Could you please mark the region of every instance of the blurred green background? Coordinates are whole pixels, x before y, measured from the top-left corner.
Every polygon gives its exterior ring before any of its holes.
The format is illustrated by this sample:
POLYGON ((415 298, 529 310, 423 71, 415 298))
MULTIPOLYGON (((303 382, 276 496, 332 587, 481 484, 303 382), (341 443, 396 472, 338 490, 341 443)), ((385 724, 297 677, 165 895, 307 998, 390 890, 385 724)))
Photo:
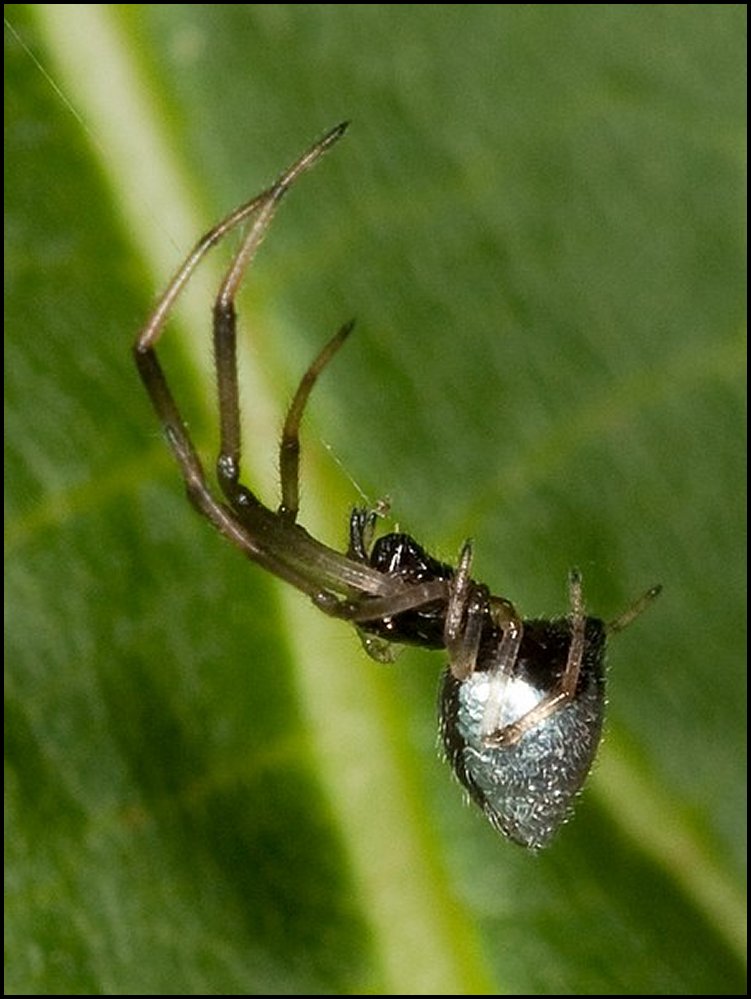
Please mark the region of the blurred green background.
MULTIPOLYGON (((743 994, 745 816, 745 365, 743 203, 745 5, 10 5, 6 5, 6 994, 743 994), (659 602, 612 646, 606 742, 573 823, 538 857, 501 840, 463 798, 436 750, 435 696, 442 656, 411 650, 387 668, 367 660, 347 626, 327 620, 239 557, 191 512, 129 358, 129 345, 161 286, 197 236, 220 215, 264 186, 313 139, 344 117, 354 122, 346 139, 287 199, 242 298, 247 477, 273 505, 278 425, 297 378, 329 332, 354 314, 359 329, 320 385, 305 423, 302 522, 341 548, 352 503, 389 495, 395 519, 439 557, 452 560, 465 536, 476 541, 476 575, 530 616, 564 612, 567 569, 581 567, 592 612, 612 617, 654 581, 665 585, 659 602)), ((208 313, 216 260, 207 285, 164 349, 196 438, 210 463, 215 443, 208 313)))

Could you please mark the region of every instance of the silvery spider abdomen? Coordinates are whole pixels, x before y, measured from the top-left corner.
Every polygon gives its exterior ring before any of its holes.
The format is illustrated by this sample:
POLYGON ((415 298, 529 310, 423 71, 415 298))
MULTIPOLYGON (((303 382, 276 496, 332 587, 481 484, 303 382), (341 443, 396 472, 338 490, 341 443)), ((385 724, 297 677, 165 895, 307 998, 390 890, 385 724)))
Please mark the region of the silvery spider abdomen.
POLYGON ((458 778, 495 828, 515 842, 534 849, 546 846, 572 812, 575 796, 583 785, 595 757, 601 734, 605 699, 604 657, 606 634, 604 622, 587 617, 584 652, 574 697, 527 731, 513 745, 488 745, 488 736, 523 717, 558 685, 567 661, 572 632, 567 619, 525 621, 523 638, 514 668, 508 673, 492 669, 494 635, 482 646, 474 672, 467 679, 458 680, 448 668, 443 675, 440 698, 440 728, 444 751, 458 778))

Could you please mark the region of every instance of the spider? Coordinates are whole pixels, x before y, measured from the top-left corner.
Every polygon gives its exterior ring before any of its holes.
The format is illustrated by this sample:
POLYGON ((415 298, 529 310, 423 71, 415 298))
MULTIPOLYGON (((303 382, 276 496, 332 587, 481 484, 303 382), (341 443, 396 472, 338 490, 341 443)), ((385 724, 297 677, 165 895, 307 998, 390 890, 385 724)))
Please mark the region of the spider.
POLYGON ((229 214, 197 242, 168 285, 133 346, 136 365, 182 475, 189 501, 223 536, 250 559, 304 593, 325 614, 354 624, 368 653, 379 661, 393 660, 393 646, 408 644, 447 651, 449 663, 442 678, 439 712, 444 751, 458 779, 498 831, 532 850, 545 846, 572 811, 573 803, 592 765, 600 737, 604 711, 606 638, 629 625, 660 592, 655 585, 610 623, 586 615, 579 572, 569 573, 569 614, 562 618, 524 620, 510 601, 472 578, 472 543, 466 541, 454 566, 433 558, 410 536, 400 532, 374 537, 382 507, 352 509, 349 522, 349 545, 343 554, 313 538, 298 522, 301 420, 314 384, 353 330, 353 322, 346 322, 325 345, 301 379, 283 423, 279 457, 281 500, 275 511, 264 505, 241 480, 241 442, 234 302, 240 285, 285 194, 346 132, 345 121, 310 147, 271 186, 229 214), (215 496, 159 361, 155 349, 176 301, 207 252, 231 230, 249 220, 253 220, 224 277, 213 306, 213 337, 218 395, 220 444, 215 473, 222 496, 215 496))

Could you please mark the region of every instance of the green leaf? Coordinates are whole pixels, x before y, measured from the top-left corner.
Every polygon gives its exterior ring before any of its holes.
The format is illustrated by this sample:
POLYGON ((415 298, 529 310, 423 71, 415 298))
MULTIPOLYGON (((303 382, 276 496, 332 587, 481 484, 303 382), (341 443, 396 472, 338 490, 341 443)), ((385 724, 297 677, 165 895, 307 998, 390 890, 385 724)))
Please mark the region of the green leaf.
MULTIPOLYGON (((743 5, 6 5, 6 476, 7 480, 6 779, 6 994, 742 994, 744 789, 743 300, 743 5), (413 649, 388 668, 366 660, 354 635, 239 557, 191 512, 130 360, 129 345, 173 268, 211 222, 262 187, 319 135, 345 117, 354 121, 346 139, 286 200, 240 301, 246 480, 274 505, 277 426, 298 377, 331 330, 354 314, 359 330, 319 385, 304 427, 302 522, 340 548, 352 503, 389 495, 396 520, 439 557, 452 560, 466 535, 475 538, 477 575, 531 616, 564 612, 567 569, 582 568, 589 608, 609 618, 655 581, 665 585, 660 601, 612 645, 607 738, 575 817, 548 851, 535 856, 501 840, 462 796, 435 749, 435 690, 442 657, 413 649)), ((216 443, 209 332, 211 295, 228 255, 218 251, 165 341, 164 359, 208 466, 216 443)))

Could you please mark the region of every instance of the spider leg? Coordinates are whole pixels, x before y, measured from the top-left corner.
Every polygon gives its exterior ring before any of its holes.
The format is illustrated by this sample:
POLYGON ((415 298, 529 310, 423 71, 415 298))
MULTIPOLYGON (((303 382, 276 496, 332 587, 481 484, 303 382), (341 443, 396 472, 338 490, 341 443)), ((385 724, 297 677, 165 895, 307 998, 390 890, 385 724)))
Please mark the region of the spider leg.
MULTIPOLYGON (((240 483, 241 439, 236 343, 236 313, 234 302, 244 274, 252 262, 273 218, 280 201, 295 181, 317 161, 344 133, 348 123, 343 123, 332 130, 301 157, 257 200, 254 220, 248 233, 231 263, 220 288, 213 309, 213 333, 220 421, 220 447, 217 462, 217 476, 222 491, 233 505, 243 507, 256 499, 240 483)), ((307 393, 320 370, 348 334, 348 328, 346 333, 339 332, 330 343, 336 345, 323 351, 318 370, 313 373, 307 393)), ((298 424, 307 395, 301 385, 302 398, 298 408, 298 424)), ((291 499, 294 508, 294 495, 282 499, 291 499)), ((289 520, 294 520, 295 508, 289 520)), ((296 490, 287 488, 293 495, 296 490)))
POLYGON ((652 602, 659 594, 663 588, 659 584, 652 587, 648 590, 615 619, 607 623, 606 629, 608 634, 613 634, 623 630, 631 624, 635 618, 639 616, 652 602))
POLYGON ((474 670, 480 645, 482 627, 488 605, 489 594, 486 587, 477 585, 470 577, 472 557, 472 544, 468 540, 463 546, 455 576, 451 581, 449 589, 450 593, 444 629, 444 641, 449 654, 451 672, 456 679, 463 680, 469 677, 474 670))
POLYGON ((149 347, 143 351, 135 350, 137 367, 162 425, 185 482, 187 496, 194 507, 204 516, 234 545, 265 568, 315 598, 320 596, 321 586, 275 556, 269 548, 256 541, 232 509, 215 499, 207 483, 203 466, 190 438, 155 351, 149 347))
MULTIPOLYGON (((214 497, 207 482, 202 464, 190 438, 155 351, 150 348, 135 353, 138 369, 161 423, 184 480, 188 497, 193 506, 215 526, 223 536, 247 556, 267 570, 309 596, 320 609, 331 616, 355 620, 382 616, 384 606, 391 607, 390 598, 383 596, 373 596, 373 611, 363 611, 366 596, 359 600, 341 595, 353 591, 368 594, 390 594, 394 589, 394 582, 368 567, 353 563, 317 542, 301 529, 286 530, 282 536, 277 516, 260 504, 254 510, 253 531, 237 512, 214 497)), ((424 602, 433 594, 413 593, 406 588, 401 588, 402 601, 397 603, 395 612, 399 611, 407 593, 409 604, 424 602)))
MULTIPOLYGON (((141 354, 154 347, 161 336, 175 302, 206 253, 234 228, 262 209, 272 199, 275 205, 296 178, 315 163, 326 150, 343 135, 349 123, 343 122, 329 132, 292 165, 273 186, 232 211, 198 241, 191 252, 174 275, 145 325, 136 338, 134 350, 141 354)), ((250 259, 241 265, 236 279, 238 283, 250 259)), ((253 229, 243 245, 248 243, 253 233, 253 229)), ((257 247, 257 241, 251 252, 251 257, 257 247)))
MULTIPOLYGON (((572 700, 576 692, 585 646, 586 619, 582 591, 581 576, 578 570, 572 570, 569 576, 569 587, 571 606, 570 622, 571 636, 566 665, 557 686, 531 709, 515 722, 505 726, 488 735, 485 741, 487 745, 505 747, 516 744, 526 732, 559 710, 563 705, 572 700)), ((501 647, 506 639, 505 632, 501 647)))
POLYGON ((296 521, 299 508, 299 477, 300 449, 299 432, 301 420, 312 389, 322 371, 342 345, 354 327, 354 320, 350 320, 340 328, 337 332, 324 346, 302 377, 288 410, 283 427, 280 449, 281 502, 278 511, 279 515, 285 522, 292 523, 296 521))
POLYGON ((496 624, 502 631, 502 637, 494 654, 491 669, 496 672, 512 677, 521 645, 524 631, 524 622, 510 601, 504 598, 492 596, 490 600, 491 614, 496 624))
MULTIPOLYGON (((399 588, 398 583, 369 567, 352 561, 316 541, 296 525, 287 526, 239 483, 230 492, 235 502, 234 510, 216 499, 210 491, 203 468, 157 357, 156 348, 175 303, 208 251, 233 228, 254 214, 259 215, 234 262, 222 287, 230 303, 243 272, 253 255, 279 199, 300 174, 309 168, 344 133, 346 123, 336 127, 294 163, 271 188, 234 210, 200 239, 172 279, 133 345, 134 361, 180 469, 190 501, 227 539, 260 565, 310 596, 330 613, 335 613, 338 602, 351 606, 351 592, 386 596, 399 588)), ((239 423, 236 408, 237 386, 233 350, 229 348, 221 329, 217 337, 218 374, 222 412, 223 453, 239 458, 239 423)), ((230 347, 234 342, 234 323, 225 328, 230 331, 230 347)))
POLYGON ((297 439, 305 404, 318 375, 352 329, 351 323, 342 327, 316 358, 301 382, 287 417, 282 444, 282 511, 277 514, 265 507, 239 480, 241 446, 236 356, 234 299, 241 280, 255 254, 281 199, 294 181, 317 160, 345 132, 345 123, 328 133, 286 171, 272 187, 228 215, 198 242, 172 279, 134 345, 135 362, 181 472, 190 501, 228 540, 261 566, 308 595, 321 610, 332 616, 358 622, 390 616, 447 597, 447 584, 440 580, 412 586, 333 550, 313 538, 294 521, 297 509, 299 446, 297 439), (255 216, 251 229, 229 267, 214 306, 214 339, 220 412, 220 450, 217 466, 219 482, 228 504, 215 498, 206 480, 204 469, 165 377, 155 349, 173 306, 205 254, 232 228, 251 216, 255 216))
MULTIPOLYGON (((134 359, 141 378, 157 414, 163 425, 170 445, 183 473, 189 493, 194 496, 201 482, 205 485, 205 478, 201 463, 189 437, 156 355, 155 349, 176 301, 206 254, 230 231, 258 210, 264 199, 263 193, 251 199, 230 213, 200 239, 173 276, 144 327, 139 331, 133 346, 134 359)), ((219 527, 223 517, 215 509, 212 514, 203 511, 219 527)))
POLYGON ((266 195, 266 193, 256 196, 233 211, 202 237, 174 275, 145 325, 137 336, 133 349, 137 356, 153 349, 163 333, 164 327, 176 301, 194 272, 209 250, 214 246, 231 230, 258 210, 266 195))
MULTIPOLYGON (((201 461, 190 438, 155 351, 152 347, 134 351, 137 367, 183 477, 190 502, 204 516, 234 545, 263 567, 308 595, 325 612, 333 616, 356 619, 358 613, 357 600, 351 599, 351 592, 384 597, 396 591, 403 593, 409 589, 369 567, 350 560, 316 541, 297 525, 286 526, 275 514, 256 501, 254 506, 243 510, 245 516, 216 499, 209 488, 201 461)), ((372 614, 365 613, 365 618, 380 616, 381 604, 376 604, 372 614)), ((411 599, 419 603, 421 594, 412 594, 411 599)))
POLYGON ((449 581, 438 579, 422 583, 400 584, 393 592, 375 596, 365 595, 349 600, 338 600, 334 604, 326 593, 313 598, 315 604, 323 611, 333 616, 355 622, 367 622, 395 616, 406 611, 412 610, 440 600, 447 600, 449 595, 449 581))

